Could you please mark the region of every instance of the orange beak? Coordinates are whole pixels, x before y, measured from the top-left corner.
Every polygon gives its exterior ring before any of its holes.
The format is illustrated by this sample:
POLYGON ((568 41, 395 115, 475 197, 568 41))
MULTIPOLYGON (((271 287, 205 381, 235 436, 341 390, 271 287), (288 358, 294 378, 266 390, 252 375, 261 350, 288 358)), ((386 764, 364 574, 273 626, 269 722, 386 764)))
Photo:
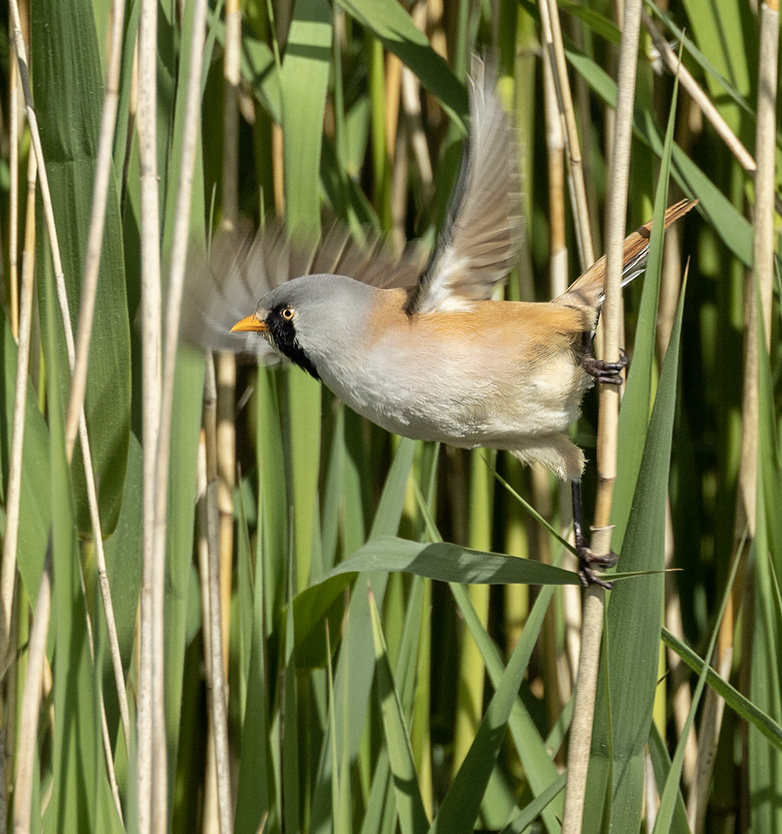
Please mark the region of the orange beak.
POLYGON ((248 331, 267 332, 268 328, 266 322, 258 319, 255 313, 252 313, 238 322, 232 327, 230 332, 248 331))

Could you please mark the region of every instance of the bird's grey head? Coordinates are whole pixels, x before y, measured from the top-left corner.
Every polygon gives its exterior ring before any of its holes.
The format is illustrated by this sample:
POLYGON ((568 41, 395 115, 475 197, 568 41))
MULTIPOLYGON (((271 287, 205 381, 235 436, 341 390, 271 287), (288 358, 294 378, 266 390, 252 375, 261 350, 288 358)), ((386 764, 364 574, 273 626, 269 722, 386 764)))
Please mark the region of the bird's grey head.
POLYGON ((371 309, 373 296, 378 290, 342 275, 322 274, 296 278, 274 289, 261 299, 253 315, 266 326, 264 334, 277 351, 318 379, 324 366, 337 357, 351 354, 357 337, 371 309))

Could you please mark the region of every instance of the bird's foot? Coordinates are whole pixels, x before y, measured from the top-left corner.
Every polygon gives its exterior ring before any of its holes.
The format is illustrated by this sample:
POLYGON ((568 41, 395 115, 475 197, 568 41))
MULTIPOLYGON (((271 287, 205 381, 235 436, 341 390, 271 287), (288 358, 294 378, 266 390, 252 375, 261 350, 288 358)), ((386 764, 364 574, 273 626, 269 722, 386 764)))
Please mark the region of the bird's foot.
POLYGON ((587 546, 585 541, 576 541, 576 548, 579 565, 579 575, 582 586, 586 588, 594 584, 610 591, 613 587, 613 583, 604 579, 595 570, 602 570, 615 566, 619 556, 613 550, 604 555, 597 555, 587 546))
POLYGON ((620 385, 624 382, 620 374, 628 366, 629 362, 628 358, 623 349, 620 353, 620 360, 617 362, 610 362, 603 360, 599 360, 592 356, 587 356, 583 358, 581 364, 585 371, 590 375, 595 378, 598 383, 616 385, 620 385))

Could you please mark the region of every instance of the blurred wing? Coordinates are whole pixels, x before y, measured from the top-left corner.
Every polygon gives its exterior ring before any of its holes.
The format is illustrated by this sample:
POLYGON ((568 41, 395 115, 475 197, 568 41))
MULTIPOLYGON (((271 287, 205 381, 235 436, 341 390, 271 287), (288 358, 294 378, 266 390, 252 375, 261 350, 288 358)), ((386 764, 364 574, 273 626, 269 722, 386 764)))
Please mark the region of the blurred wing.
POLYGON ((255 234, 247 230, 217 232, 208 258, 203 251, 191 251, 182 306, 180 335, 185 341, 204 347, 253 356, 272 355, 273 351, 264 339, 254 332, 230 333, 231 327, 255 309, 260 298, 273 288, 293 278, 313 274, 341 274, 378 287, 414 287, 425 265, 425 253, 415 244, 410 244, 401 254, 377 234, 368 234, 363 245, 359 245, 347 229, 339 223, 333 223, 320 242, 315 243, 291 239, 281 223, 272 220, 255 234))
POLYGON ((474 301, 489 299, 497 285, 503 282, 517 258, 521 230, 520 189, 516 132, 496 92, 494 72, 484 74, 482 65, 471 83, 471 132, 464 154, 459 178, 452 197, 446 222, 428 266, 405 308, 409 314, 468 309, 474 301))
POLYGON ((272 354, 271 348, 255 333, 230 334, 231 325, 254 309, 260 296, 284 280, 290 258, 289 244, 280 227, 274 224, 253 237, 251 230, 220 231, 214 237, 209 255, 202 250, 193 248, 190 252, 182 304, 180 335, 183 340, 202 347, 255 355, 272 354))

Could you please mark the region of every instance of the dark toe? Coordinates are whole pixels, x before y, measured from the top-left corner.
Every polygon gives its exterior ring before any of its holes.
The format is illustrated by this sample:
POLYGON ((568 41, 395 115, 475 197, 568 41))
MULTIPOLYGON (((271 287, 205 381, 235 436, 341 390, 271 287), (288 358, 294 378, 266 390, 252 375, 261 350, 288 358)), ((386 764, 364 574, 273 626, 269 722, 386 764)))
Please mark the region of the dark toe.
POLYGON ((592 376, 599 382, 605 384, 610 384, 621 385, 623 381, 620 375, 621 371, 625 369, 630 362, 623 350, 619 361, 615 362, 608 362, 604 360, 599 360, 589 356, 583 358, 581 364, 585 371, 592 376))
POLYGON ((613 590, 613 583, 603 578, 598 574, 588 565, 584 565, 579 570, 579 576, 581 584, 585 589, 592 585, 597 585, 607 590, 613 590))
POLYGON ((613 588, 613 583, 604 579, 597 573, 596 569, 601 571, 616 565, 619 556, 613 550, 607 554, 598 556, 585 545, 577 546, 579 565, 579 575, 582 586, 587 587, 594 584, 609 590, 613 588))

